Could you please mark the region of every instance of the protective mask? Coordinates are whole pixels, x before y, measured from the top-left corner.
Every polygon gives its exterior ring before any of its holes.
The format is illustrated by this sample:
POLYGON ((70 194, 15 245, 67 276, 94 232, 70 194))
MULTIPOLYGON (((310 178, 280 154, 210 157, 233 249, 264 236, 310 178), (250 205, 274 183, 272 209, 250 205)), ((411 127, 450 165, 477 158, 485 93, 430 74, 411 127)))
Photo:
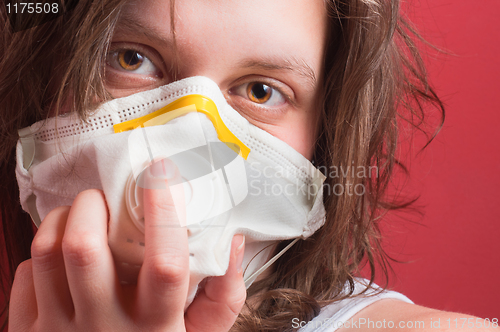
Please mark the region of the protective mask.
POLYGON ((186 307, 191 303, 202 280, 207 277, 224 275, 228 267, 232 237, 236 234, 246 235, 246 245, 243 265, 245 282, 248 287, 263 270, 300 238, 307 238, 323 225, 325 217, 322 193, 323 174, 299 153, 282 141, 251 124, 228 104, 216 83, 205 77, 192 77, 152 90, 113 100, 102 105, 84 123, 73 113, 42 121, 21 130, 17 150, 16 174, 20 190, 20 198, 23 209, 30 213, 37 226, 50 211, 58 206, 71 205, 78 192, 93 188, 103 190, 109 208, 109 245, 114 257, 119 277, 122 283, 135 283, 144 255, 144 218, 142 206, 142 174, 153 163, 167 158, 177 166, 181 175, 181 181, 169 183, 176 209, 184 218, 180 221, 188 228, 189 242, 190 286, 186 307), (275 256, 270 259, 275 244, 285 239, 297 239, 275 256))

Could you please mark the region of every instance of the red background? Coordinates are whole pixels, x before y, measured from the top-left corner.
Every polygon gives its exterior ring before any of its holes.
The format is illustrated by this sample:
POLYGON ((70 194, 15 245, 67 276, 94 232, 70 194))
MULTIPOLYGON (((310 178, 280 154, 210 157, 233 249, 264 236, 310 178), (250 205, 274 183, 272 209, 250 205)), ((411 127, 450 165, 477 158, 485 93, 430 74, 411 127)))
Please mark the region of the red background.
POLYGON ((392 217, 388 235, 387 250, 399 259, 412 262, 407 264, 392 264, 396 273, 392 282, 393 288, 405 294, 417 304, 447 310, 471 314, 485 318, 500 318, 500 194, 500 92, 499 88, 500 60, 500 0, 467 1, 463 0, 415 0, 405 4, 403 9, 428 41, 450 54, 440 54, 431 50, 423 57, 429 68, 430 81, 446 105, 446 120, 443 128, 433 143, 421 154, 411 159, 411 180, 404 188, 405 192, 420 194, 419 206, 424 213, 422 218, 411 218, 421 225, 392 217))

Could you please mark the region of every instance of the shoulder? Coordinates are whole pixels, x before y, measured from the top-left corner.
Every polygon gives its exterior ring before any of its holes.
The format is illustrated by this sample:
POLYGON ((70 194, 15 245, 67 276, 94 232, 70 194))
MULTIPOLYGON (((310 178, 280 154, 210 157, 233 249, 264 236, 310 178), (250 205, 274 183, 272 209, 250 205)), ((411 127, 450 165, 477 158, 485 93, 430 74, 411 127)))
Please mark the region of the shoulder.
POLYGON ((410 332, 417 331, 462 331, 467 330, 472 331, 499 332, 498 324, 476 317, 464 314, 441 311, 424 307, 394 299, 383 299, 373 303, 357 313, 344 323, 345 325, 337 330, 339 332, 348 332, 354 330, 363 330, 376 332, 391 331, 397 330, 410 332))

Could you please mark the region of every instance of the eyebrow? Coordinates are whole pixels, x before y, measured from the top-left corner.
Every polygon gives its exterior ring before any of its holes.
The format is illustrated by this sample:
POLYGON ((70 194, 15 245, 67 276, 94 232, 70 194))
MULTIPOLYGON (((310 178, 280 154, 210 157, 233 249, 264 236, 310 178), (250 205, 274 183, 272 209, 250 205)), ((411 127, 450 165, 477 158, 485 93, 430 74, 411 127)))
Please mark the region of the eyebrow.
MULTIPOLYGON (((317 86, 317 78, 314 71, 305 60, 294 57, 286 57, 272 56, 270 57, 264 57, 256 59, 251 59, 243 60, 237 64, 239 67, 249 69, 283 71, 283 70, 292 72, 306 79, 308 85, 313 89, 317 86)), ((154 44, 159 44, 169 48, 175 46, 175 42, 170 35, 166 35, 164 32, 152 27, 147 27, 138 22, 133 18, 126 14, 123 14, 118 24, 118 30, 125 30, 134 33, 138 33, 142 35, 154 44)))
POLYGON ((305 60, 300 60, 294 57, 283 57, 285 58, 277 57, 272 57, 268 58, 264 58, 256 60, 244 60, 238 64, 244 68, 251 68, 269 70, 285 70, 293 72, 303 77, 307 80, 309 85, 313 88, 316 86, 317 80, 314 70, 309 66, 305 60))
POLYGON ((119 21, 118 20, 117 29, 118 31, 125 30, 131 33, 141 34, 153 43, 156 44, 164 44, 169 47, 173 45, 174 43, 171 36, 153 27, 147 27, 136 21, 131 17, 126 14, 122 14, 119 21))

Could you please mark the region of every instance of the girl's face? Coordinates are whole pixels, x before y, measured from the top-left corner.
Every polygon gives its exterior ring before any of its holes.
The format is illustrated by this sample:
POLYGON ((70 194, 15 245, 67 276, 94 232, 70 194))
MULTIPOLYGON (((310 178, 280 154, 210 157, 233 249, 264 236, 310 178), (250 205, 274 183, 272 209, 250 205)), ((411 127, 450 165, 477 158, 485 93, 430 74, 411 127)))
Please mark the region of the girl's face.
POLYGON ((113 97, 121 97, 167 84, 174 80, 199 75, 209 77, 217 83, 230 105, 253 124, 281 139, 309 159, 312 157, 320 108, 319 101, 327 23, 326 9, 323 0, 255 0, 251 1, 233 0, 179 0, 175 2, 175 14, 171 15, 171 0, 138 0, 129 2, 125 7, 115 33, 107 61, 106 76, 106 85, 113 97), (171 17, 174 17, 175 33, 175 47, 172 30, 171 17))

